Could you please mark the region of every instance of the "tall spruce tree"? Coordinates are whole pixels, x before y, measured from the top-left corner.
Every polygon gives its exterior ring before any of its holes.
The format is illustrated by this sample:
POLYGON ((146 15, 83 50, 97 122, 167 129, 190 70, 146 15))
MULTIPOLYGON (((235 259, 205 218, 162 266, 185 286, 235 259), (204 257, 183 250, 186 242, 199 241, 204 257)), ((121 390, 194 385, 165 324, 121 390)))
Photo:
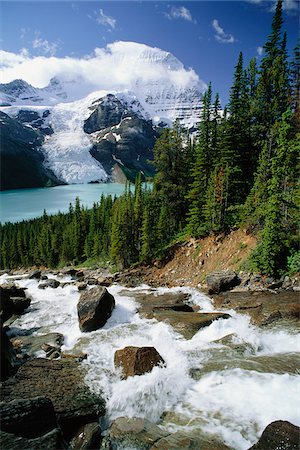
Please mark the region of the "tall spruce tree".
POLYGON ((216 96, 213 112, 211 101, 212 95, 211 82, 203 98, 203 107, 199 127, 199 135, 194 150, 194 163, 191 169, 191 177, 192 181, 187 196, 189 203, 187 230, 192 236, 198 237, 206 234, 207 230, 206 228, 203 208, 206 200, 206 194, 215 156, 215 150, 217 135, 217 120, 219 104, 219 100, 216 96))

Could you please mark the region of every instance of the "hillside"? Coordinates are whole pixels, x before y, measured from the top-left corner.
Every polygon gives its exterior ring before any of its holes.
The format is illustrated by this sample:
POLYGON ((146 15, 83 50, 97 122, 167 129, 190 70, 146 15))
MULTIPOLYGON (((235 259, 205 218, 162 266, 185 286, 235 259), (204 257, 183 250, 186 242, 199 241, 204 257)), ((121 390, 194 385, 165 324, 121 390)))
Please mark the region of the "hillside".
POLYGON ((258 241, 255 237, 239 229, 240 230, 233 231, 228 235, 211 236, 201 239, 191 239, 185 243, 176 245, 171 248, 165 261, 157 261, 151 266, 142 269, 143 277, 143 281, 152 285, 180 286, 200 287, 204 282, 207 275, 211 272, 216 270, 231 269, 238 271, 242 269, 242 266, 246 261, 258 241))

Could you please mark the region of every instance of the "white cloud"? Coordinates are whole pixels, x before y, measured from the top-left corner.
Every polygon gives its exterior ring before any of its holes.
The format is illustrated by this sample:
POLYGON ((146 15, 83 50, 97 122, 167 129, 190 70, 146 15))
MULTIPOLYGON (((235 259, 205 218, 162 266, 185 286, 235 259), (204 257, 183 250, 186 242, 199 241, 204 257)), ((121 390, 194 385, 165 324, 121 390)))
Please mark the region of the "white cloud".
MULTIPOLYGON (((299 10, 299 0, 284 0, 283 3, 283 10, 289 12, 295 12, 299 10)), ((267 2, 264 0, 246 0, 250 3, 252 3, 258 5, 267 6, 267 10, 269 10, 269 12, 274 12, 276 7, 277 0, 269 0, 271 1, 267 2)))
POLYGON ((58 43, 54 42, 50 42, 47 40, 40 37, 36 37, 32 42, 32 45, 33 49, 40 49, 43 53, 45 55, 54 56, 56 53, 59 47, 58 43))
POLYGON ((224 29, 221 27, 217 19, 215 19, 212 21, 212 25, 215 31, 216 31, 215 38, 218 42, 227 44, 228 43, 234 43, 236 40, 232 34, 225 33, 224 29))
POLYGON ((73 80, 82 80, 82 89, 87 89, 88 93, 82 92, 82 96, 86 95, 93 90, 99 90, 120 91, 126 89, 136 91, 139 79, 143 86, 159 81, 162 85, 165 83, 183 87, 194 86, 204 91, 207 85, 200 79, 193 69, 186 69, 174 56, 167 52, 141 44, 130 42, 115 42, 103 48, 96 48, 92 55, 80 58, 70 57, 59 58, 54 56, 30 56, 0 51, 0 76, 3 84, 16 79, 21 78, 36 87, 44 87, 48 85, 51 78, 56 76, 71 88, 73 80))
MULTIPOLYGON (((100 8, 99 11, 94 13, 94 18, 98 24, 103 25, 112 29, 115 29, 117 21, 116 20, 116 19, 111 16, 106 15, 103 10, 103 9, 100 8)), ((93 17, 89 16, 87 17, 91 18, 93 17)))
POLYGON ((190 10, 183 6, 178 7, 174 7, 174 5, 168 13, 166 13, 166 18, 167 16, 170 20, 177 19, 181 19, 195 23, 196 23, 196 20, 194 20, 190 11, 190 10))
POLYGON ((257 52, 260 57, 262 55, 264 50, 263 47, 259 46, 257 48, 257 52))
POLYGON ((24 58, 28 58, 30 55, 29 50, 26 48, 21 48, 20 53, 20 55, 24 57, 24 58))

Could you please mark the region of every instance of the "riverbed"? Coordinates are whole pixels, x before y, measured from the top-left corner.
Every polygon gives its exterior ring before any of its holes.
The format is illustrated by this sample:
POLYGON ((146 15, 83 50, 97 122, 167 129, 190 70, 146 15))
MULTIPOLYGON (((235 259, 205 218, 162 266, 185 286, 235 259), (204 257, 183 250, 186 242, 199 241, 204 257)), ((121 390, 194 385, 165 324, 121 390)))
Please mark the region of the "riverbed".
MULTIPOLYGON (((28 294, 33 299, 28 312, 14 321, 13 326, 28 330, 37 328, 36 334, 55 332, 63 333, 65 340, 63 350, 85 352, 89 356, 83 363, 87 370, 85 382, 94 393, 104 396, 107 403, 106 427, 116 418, 122 416, 147 418, 170 432, 180 430, 194 437, 202 433, 222 439, 231 449, 246 450, 257 441, 265 427, 271 422, 277 420, 286 420, 300 426, 300 410, 298 400, 300 385, 299 365, 300 351, 300 337, 292 323, 261 328, 252 325, 248 316, 239 314, 232 310, 226 311, 231 315, 230 319, 219 319, 196 333, 192 339, 186 339, 166 323, 142 318, 137 312, 138 305, 134 298, 134 294, 142 291, 160 294, 164 292, 184 292, 190 295, 189 303, 199 307, 199 312, 211 312, 215 310, 212 300, 195 289, 183 287, 154 289, 144 285, 125 291, 123 286, 113 285, 107 289, 115 297, 116 305, 111 317, 102 329, 88 333, 82 333, 79 328, 77 313, 77 304, 80 294, 74 283, 56 288, 38 289, 38 281, 25 278, 15 282, 26 289, 28 294), (114 351, 130 345, 139 346, 154 346, 166 362, 166 367, 154 367, 151 373, 123 380, 114 366, 114 351)), ((9 277, 5 275, 0 278, 0 283, 8 281, 9 277)), ((71 277, 64 277, 61 281, 71 281, 71 277)))

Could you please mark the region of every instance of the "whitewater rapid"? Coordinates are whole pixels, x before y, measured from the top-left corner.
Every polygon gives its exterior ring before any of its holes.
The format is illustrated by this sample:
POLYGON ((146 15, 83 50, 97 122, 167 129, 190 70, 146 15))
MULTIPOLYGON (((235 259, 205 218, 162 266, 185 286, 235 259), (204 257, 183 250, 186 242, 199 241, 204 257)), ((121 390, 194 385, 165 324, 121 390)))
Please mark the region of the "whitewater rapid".
MULTIPOLYGON (((300 411, 298 400, 300 385, 300 375, 294 367, 299 362, 300 342, 299 335, 293 327, 260 329, 250 324, 249 317, 228 310, 232 317, 226 320, 221 319, 202 329, 191 340, 186 340, 166 323, 141 318, 137 312, 137 304, 132 297, 126 296, 123 286, 114 285, 107 289, 116 299, 116 308, 103 329, 88 333, 82 333, 79 328, 77 314, 77 304, 80 294, 74 284, 40 290, 37 281, 24 278, 16 281, 19 286, 26 287, 32 302, 28 312, 16 320, 12 326, 26 330, 38 329, 34 334, 44 334, 50 332, 60 332, 66 337, 62 350, 86 352, 89 358, 83 362, 87 370, 85 381, 93 392, 105 397, 107 405, 106 425, 119 416, 143 417, 155 422, 170 432, 180 430, 196 436, 201 432, 221 437, 227 445, 236 450, 246 450, 257 441, 265 427, 274 420, 286 420, 300 426, 300 411), (140 346, 154 346, 166 362, 166 367, 155 367, 151 373, 122 380, 119 373, 114 367, 114 351, 129 345, 140 346), (269 365, 264 363, 264 358, 292 362, 290 371, 279 367, 272 371, 269 365), (233 346, 217 341, 231 334, 233 346), (259 370, 251 369, 253 362, 261 364, 259 370)), ((213 303, 208 297, 191 288, 158 288, 157 293, 168 291, 189 293, 193 304, 198 305, 203 312, 214 311, 213 303)), ((0 283, 9 281, 9 276, 0 276, 0 283)), ((141 286, 130 291, 143 289, 148 292, 149 287, 141 286)), ((71 281, 71 277, 64 277, 63 281, 71 281)), ((36 356, 45 356, 43 352, 36 356)))

